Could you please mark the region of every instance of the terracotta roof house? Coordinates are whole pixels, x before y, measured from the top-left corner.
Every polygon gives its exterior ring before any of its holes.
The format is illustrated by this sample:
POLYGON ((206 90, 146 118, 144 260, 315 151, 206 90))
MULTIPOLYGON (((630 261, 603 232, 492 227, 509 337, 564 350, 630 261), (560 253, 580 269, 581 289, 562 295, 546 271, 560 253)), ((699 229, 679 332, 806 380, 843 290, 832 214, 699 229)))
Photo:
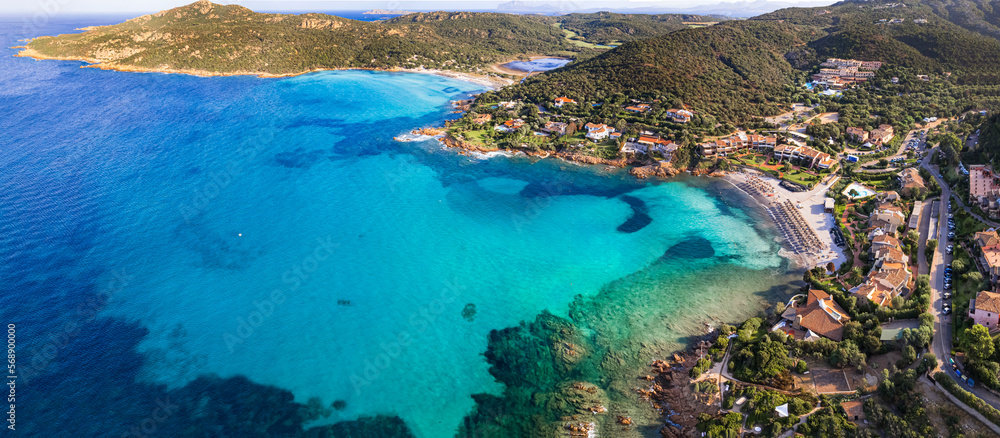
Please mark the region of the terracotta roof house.
POLYGON ((551 121, 546 123, 542 129, 542 131, 550 133, 560 135, 566 135, 567 124, 562 122, 557 122, 551 121))
POLYGON ((876 265, 868 275, 868 277, 864 283, 852 289, 851 292, 859 296, 864 297, 881 306, 890 305, 892 299, 901 294, 911 278, 912 274, 907 267, 908 257, 897 247, 880 247, 876 252, 876 265))
MULTIPOLYGON (((843 339, 844 323, 850 319, 842 308, 826 292, 819 290, 809 290, 805 305, 798 305, 794 307, 795 311, 791 320, 793 328, 807 330, 813 334, 829 338, 835 341, 839 341, 843 339)), ((791 316, 791 312, 787 312, 783 315, 791 316)))
POLYGON ((995 230, 986 232, 977 232, 975 235, 975 241, 982 251, 982 255, 980 259, 981 264, 989 269, 989 279, 995 283, 1000 277, 1000 237, 995 230))
POLYGON ((879 203, 869 217, 869 223, 870 225, 877 221, 884 221, 890 223, 893 228, 897 228, 905 223, 907 217, 900 207, 890 203, 879 203))
POLYGON ((668 141, 659 136, 653 135, 640 135, 636 143, 642 144, 648 146, 653 146, 659 144, 667 144, 668 141))
POLYGON ((881 192, 876 195, 878 200, 885 202, 894 202, 899 200, 900 198, 899 194, 895 191, 887 191, 885 192, 881 192))
POLYGON ((681 123, 686 123, 690 122, 694 114, 690 111, 682 109, 671 109, 666 112, 666 117, 671 118, 674 122, 681 123))
POLYGON ((882 247, 897 247, 897 248, 901 246, 901 241, 898 239, 889 235, 882 234, 874 237, 871 244, 872 246, 872 250, 876 250, 882 247))
POLYGON ((637 105, 625 107, 625 110, 635 113, 643 113, 648 111, 651 109, 650 105, 646 104, 637 104, 637 105))
POLYGON ((987 291, 981 291, 976 297, 970 301, 969 310, 969 317, 973 319, 976 324, 982 325, 990 329, 994 329, 998 327, 998 320, 1000 320, 1000 294, 987 291))
POLYGON ((846 131, 848 138, 858 143, 863 143, 869 139, 869 133, 862 128, 854 127, 848 127, 846 131))
POLYGON ((876 262, 876 266, 881 265, 884 263, 892 263, 905 265, 909 262, 909 258, 898 246, 891 246, 889 247, 883 247, 874 250, 874 255, 876 262))
POLYGON ((871 282, 869 281, 857 287, 853 292, 854 294, 868 299, 880 306, 885 306, 891 304, 892 292, 890 289, 878 282, 871 282))
POLYGON ((890 289, 892 292, 893 296, 898 296, 909 281, 910 277, 910 273, 902 263, 896 263, 884 262, 880 271, 871 278, 890 289))
POLYGON ((877 128, 872 130, 870 134, 870 139, 884 143, 891 141, 894 136, 894 128, 890 125, 886 124, 882 124, 877 128))
POLYGON ((473 124, 474 123, 478 125, 482 125, 492 120, 492 118, 493 118, 491 114, 484 114, 476 116, 473 120, 473 124))
POLYGON ((578 103, 574 100, 566 97, 557 97, 554 101, 555 106, 558 107, 562 107, 564 104, 569 103, 575 104, 578 103))
POLYGON ((898 178, 900 183, 901 189, 900 191, 905 195, 910 195, 916 192, 914 190, 927 189, 924 180, 920 175, 919 171, 915 168, 906 168, 898 173, 898 178))
POLYGON ((896 237, 898 228, 888 221, 874 219, 869 221, 869 226, 865 230, 866 235, 869 240, 871 240, 878 236, 883 234, 896 237))
POLYGON ((976 232, 974 236, 974 240, 980 247, 984 249, 986 248, 1000 245, 1000 234, 995 231, 990 231, 976 232))
POLYGON ((502 124, 496 126, 494 129, 501 132, 508 132, 515 131, 524 126, 525 122, 521 119, 511 119, 506 121, 502 124))

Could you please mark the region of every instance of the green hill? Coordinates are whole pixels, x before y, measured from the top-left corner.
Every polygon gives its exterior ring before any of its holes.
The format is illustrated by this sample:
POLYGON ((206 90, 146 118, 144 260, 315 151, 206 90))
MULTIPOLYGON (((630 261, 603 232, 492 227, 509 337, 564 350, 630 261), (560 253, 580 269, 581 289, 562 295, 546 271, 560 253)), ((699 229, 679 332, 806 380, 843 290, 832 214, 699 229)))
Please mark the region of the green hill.
POLYGON ((741 21, 732 21, 705 28, 682 30, 663 36, 625 44, 604 54, 534 78, 521 85, 498 91, 500 97, 525 99, 542 103, 563 95, 579 100, 600 102, 617 94, 646 99, 657 99, 667 102, 692 104, 699 111, 711 114, 720 119, 733 120, 744 114, 759 115, 775 112, 788 94, 785 90, 797 73, 784 56, 792 47, 804 47, 806 42, 795 27, 777 23, 741 21))
POLYGON ((322 14, 285 15, 256 13, 239 5, 218 5, 203 0, 189 5, 140 17, 115 25, 92 28, 83 33, 37 38, 27 44, 28 48, 44 56, 85 59, 120 67, 151 68, 221 72, 293 73, 322 68, 369 68, 420 67, 474 70, 490 63, 512 59, 522 54, 547 53, 572 49, 559 30, 539 18, 495 13, 442 12, 413 14, 382 22, 365 22, 322 14))
MULTIPOLYGON (((686 105, 697 113, 712 116, 715 121, 742 124, 754 117, 784 112, 783 104, 800 97, 802 90, 798 85, 828 57, 850 58, 882 61, 886 66, 873 83, 888 82, 886 75, 908 76, 907 83, 918 74, 946 76, 950 85, 987 87, 1000 81, 1000 40, 969 30, 936 15, 932 7, 919 3, 907 3, 907 7, 892 7, 884 3, 844 3, 816 8, 788 8, 743 21, 729 21, 705 28, 683 30, 626 44, 606 53, 530 79, 525 83, 499 91, 500 98, 519 98, 541 104, 561 95, 589 102, 640 100, 658 100, 667 106, 686 105)), ((967 101, 958 108, 982 104, 976 95, 986 93, 995 101, 995 90, 968 88, 957 94, 967 101)), ((580 110, 579 116, 614 117, 611 110, 580 110)), ((898 91, 925 92, 918 84, 898 91)))

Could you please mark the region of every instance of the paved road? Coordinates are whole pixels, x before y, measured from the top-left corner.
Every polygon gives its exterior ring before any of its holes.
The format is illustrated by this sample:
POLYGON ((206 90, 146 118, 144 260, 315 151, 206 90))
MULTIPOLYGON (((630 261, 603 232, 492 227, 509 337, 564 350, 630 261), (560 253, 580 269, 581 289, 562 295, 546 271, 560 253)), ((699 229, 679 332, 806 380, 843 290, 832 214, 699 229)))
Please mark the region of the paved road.
MULTIPOLYGON (((935 147, 929 150, 927 154, 921 162, 921 166, 929 170, 942 189, 942 205, 952 195, 960 207, 973 217, 983 223, 995 228, 1000 228, 1000 223, 987 219, 972 211, 958 195, 950 191, 947 185, 938 171, 937 167, 930 165, 929 160, 939 149, 935 147), (946 192, 950 194, 947 197, 945 194, 946 192)), ((945 209, 948 206, 944 205, 945 209)))
MULTIPOLYGON (((894 155, 883 158, 890 161, 896 158, 906 158, 906 148, 911 140, 918 140, 916 151, 920 151, 926 147, 926 142, 925 137, 920 135, 921 129, 916 129, 908 132, 901 143, 897 151, 894 155)), ((900 170, 900 168, 894 167, 883 169, 871 169, 865 167, 877 164, 879 160, 872 160, 861 164, 859 171, 867 173, 880 173, 891 172, 900 170)), ((935 125, 931 124, 932 126, 924 129, 924 130, 929 129, 935 125)))
POLYGON ((921 166, 928 169, 941 186, 942 192, 938 216, 932 220, 936 221, 937 228, 936 232, 931 228, 939 242, 930 267, 931 303, 930 313, 935 317, 935 329, 931 347, 939 362, 938 370, 945 372, 965 389, 973 393, 994 407, 1000 409, 1000 397, 979 385, 970 389, 955 373, 948 363, 952 346, 952 319, 956 315, 944 315, 941 311, 941 307, 944 301, 942 297, 944 281, 944 273, 945 265, 951 263, 951 256, 945 253, 945 249, 949 242, 947 238, 947 201, 953 194, 945 183, 935 167, 929 164, 929 158, 937 151, 933 150, 922 161, 921 166))

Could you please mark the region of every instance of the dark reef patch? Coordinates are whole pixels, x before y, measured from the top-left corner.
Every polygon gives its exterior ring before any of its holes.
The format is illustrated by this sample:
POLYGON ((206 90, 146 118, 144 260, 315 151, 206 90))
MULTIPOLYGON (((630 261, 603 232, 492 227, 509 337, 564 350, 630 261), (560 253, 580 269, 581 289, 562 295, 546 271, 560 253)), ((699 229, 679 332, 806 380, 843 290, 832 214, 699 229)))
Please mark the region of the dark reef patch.
POLYGON ((602 389, 590 382, 588 377, 596 376, 593 362, 601 358, 601 354, 594 354, 591 340, 569 320, 544 311, 533 320, 516 326, 490 332, 485 356, 490 366, 489 373, 506 386, 503 395, 475 394, 476 406, 459 427, 458 437, 509 436, 559 436, 563 419, 573 417, 593 419, 595 410, 607 404, 607 396, 602 389))
POLYGON ((342 127, 344 123, 344 119, 318 118, 301 118, 292 122, 285 126, 285 129, 289 129, 303 127, 313 127, 334 128, 338 128, 342 127))
POLYGON ((319 160, 323 156, 324 152, 320 150, 307 150, 303 148, 298 148, 292 151, 280 152, 274 155, 275 162, 282 166, 289 168, 309 168, 319 160))
POLYGON ((477 311, 476 307, 474 303, 469 303, 465 305, 462 311, 462 317, 471 323, 474 319, 477 311))
POLYGON ((633 213, 626 221, 617 227, 617 231, 625 233, 633 233, 647 226, 652 222, 652 218, 648 213, 648 207, 645 202, 638 198, 626 195, 619 197, 631 207, 633 213))
POLYGON ((668 259, 682 258, 693 259, 701 259, 713 257, 715 255, 715 251, 710 240, 697 235, 692 235, 669 248, 661 258, 668 259))
POLYGON ((336 401, 326 409, 316 398, 305 404, 295 402, 291 392, 274 386, 257 384, 242 376, 224 378, 210 374, 202 375, 180 388, 170 389, 163 385, 143 383, 139 376, 146 359, 134 349, 149 332, 140 324, 109 318, 98 318, 84 324, 66 340, 65 345, 43 373, 24 383, 24 398, 19 397, 18 413, 32 421, 18 422, 19 432, 25 436, 52 437, 67 436, 67 430, 80 437, 135 436, 194 437, 216 436, 241 437, 413 437, 412 433, 401 418, 393 416, 364 417, 331 425, 306 429, 304 425, 346 407, 346 402, 336 401))

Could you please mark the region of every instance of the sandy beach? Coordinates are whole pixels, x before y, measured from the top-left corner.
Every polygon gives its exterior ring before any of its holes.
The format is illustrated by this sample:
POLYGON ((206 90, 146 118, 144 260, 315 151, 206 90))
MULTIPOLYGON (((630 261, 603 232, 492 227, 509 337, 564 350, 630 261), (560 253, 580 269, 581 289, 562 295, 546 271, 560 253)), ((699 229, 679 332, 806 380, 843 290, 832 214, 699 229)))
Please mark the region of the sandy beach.
POLYGON ((834 244, 830 231, 836 225, 833 215, 825 212, 826 191, 839 179, 834 177, 806 192, 793 192, 780 186, 778 180, 757 172, 730 172, 725 179, 758 201, 762 208, 767 209, 783 234, 790 249, 788 255, 802 267, 808 269, 817 266, 823 266, 832 261, 837 267, 846 260, 843 250, 834 244), (802 224, 810 229, 812 233, 802 232, 818 239, 818 245, 813 247, 798 244, 796 236, 792 235, 796 224, 791 218, 780 214, 779 204, 791 205, 802 219, 802 224))

